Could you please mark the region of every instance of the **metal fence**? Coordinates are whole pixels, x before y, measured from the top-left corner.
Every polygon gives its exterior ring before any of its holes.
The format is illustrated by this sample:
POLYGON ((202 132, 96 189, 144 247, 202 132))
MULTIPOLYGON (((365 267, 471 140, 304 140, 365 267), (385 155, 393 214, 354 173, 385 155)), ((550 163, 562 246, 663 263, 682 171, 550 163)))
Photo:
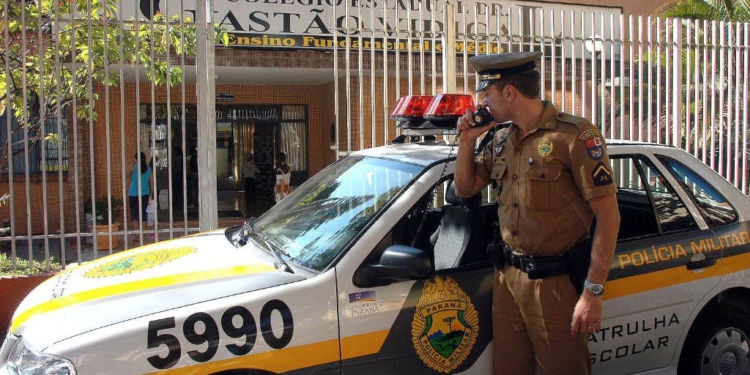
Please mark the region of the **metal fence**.
POLYGON ((685 149, 709 165, 748 195, 748 130, 748 24, 743 24, 634 16, 582 10, 554 9, 555 5, 540 7, 478 3, 473 7, 421 2, 416 9, 379 9, 365 6, 339 13, 343 20, 336 36, 350 41, 338 49, 345 86, 341 101, 347 127, 338 138, 344 140, 356 138, 358 142, 341 145, 343 155, 349 150, 387 143, 393 137, 389 134, 388 111, 398 97, 411 94, 431 95, 442 92, 474 92, 475 75, 467 59, 476 54, 523 50, 542 50, 543 99, 553 101, 561 110, 588 118, 609 138, 644 141, 674 145, 685 149), (402 28, 381 27, 384 25, 406 25, 402 28))
MULTIPOLYGON (((182 167, 189 164, 191 141, 199 139, 199 171, 215 170, 216 118, 214 80, 214 62, 210 2, 197 1, 196 24, 159 18, 138 21, 106 20, 96 8, 51 13, 55 18, 64 13, 66 22, 51 23, 49 18, 31 17, 14 1, 4 0, 1 23, 16 26, 3 28, 3 90, 0 94, 6 115, 1 122, 0 141, 4 141, 0 195, 7 198, 0 210, 14 225, 4 222, 0 242, 15 264, 17 257, 43 259, 48 270, 52 256, 66 263, 86 260, 85 249, 113 248, 115 238, 100 243, 93 227, 99 215, 103 224, 119 221, 123 226, 105 231, 123 238, 126 248, 136 245, 129 237, 153 235, 156 241, 216 226, 216 178, 207 172, 200 180, 200 221, 188 221, 188 201, 169 209, 168 217, 150 225, 144 217, 134 227, 128 220, 129 201, 120 206, 111 196, 128 196, 129 178, 135 155, 146 150, 161 178, 152 178, 155 191, 167 191, 167 199, 190 196, 191 175, 186 167, 173 174, 173 164, 165 161, 180 158, 182 167), (153 50, 154 40, 147 37, 162 30, 194 31, 197 43, 188 55, 177 54, 175 43, 164 51, 153 50), (124 56, 122 43, 102 37, 109 30, 140 29, 145 33, 133 33, 138 48, 146 48, 149 64, 124 56), (161 79, 191 83, 172 86, 154 84, 154 70, 164 73, 161 79), (8 113, 26 102, 36 108, 7 121, 8 113), (93 49, 76 48, 60 53, 77 38, 93 49), (104 70, 85 70, 99 59, 108 61, 104 70), (70 78, 78 95, 73 95, 59 82, 70 78), (92 77, 111 83, 110 87, 90 83, 92 77), (166 73, 171 66, 180 68, 178 78, 166 73), (18 68, 33 65, 36 70, 18 68)), ((412 2, 419 5, 407 9, 404 2, 381 1, 331 6, 325 20, 331 43, 336 123, 334 138, 340 156, 355 150, 389 143, 398 131, 388 119, 389 110, 401 95, 449 92, 473 93, 477 80, 468 60, 472 55, 517 50, 542 50, 543 99, 552 101, 563 111, 589 118, 610 138, 647 141, 675 145, 697 156, 747 194, 748 190, 748 25, 629 16, 572 6, 565 8, 463 2, 455 6, 435 1, 412 2)))
POLYGON ((627 16, 612 13, 560 10, 549 7, 504 7, 500 4, 478 4, 473 8, 432 5, 399 14, 398 9, 386 12, 380 9, 361 8, 351 12, 358 21, 341 29, 340 36, 355 41, 339 52, 346 62, 341 69, 348 78, 344 90, 347 131, 339 139, 359 138, 359 144, 349 144, 351 149, 386 143, 393 136, 387 132, 378 135, 378 127, 388 128, 387 115, 391 106, 399 96, 413 93, 431 95, 446 91, 474 92, 474 73, 467 59, 476 54, 521 50, 542 50, 543 98, 554 102, 561 110, 586 117, 599 126, 607 138, 645 141, 674 145, 685 149, 705 162, 747 194, 748 190, 747 142, 748 96, 748 24, 627 16), (389 19, 406 21, 409 28, 397 30, 373 27, 360 28, 361 20, 379 17, 386 26, 389 19), (391 43, 392 48, 363 48, 368 45, 391 43), (380 86, 385 99, 375 98, 380 86), (444 25, 456 25, 455 30, 448 30, 444 25), (376 108, 372 117, 367 108, 376 108), (363 98, 372 98, 370 103, 363 102, 363 98))

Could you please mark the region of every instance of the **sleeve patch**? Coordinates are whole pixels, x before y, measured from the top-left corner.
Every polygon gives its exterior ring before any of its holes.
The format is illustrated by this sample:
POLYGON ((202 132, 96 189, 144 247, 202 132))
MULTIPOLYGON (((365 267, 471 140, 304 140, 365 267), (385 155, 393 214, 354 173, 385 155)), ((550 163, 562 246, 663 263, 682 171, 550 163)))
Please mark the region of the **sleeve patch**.
POLYGON ((600 138, 600 133, 598 130, 589 128, 591 129, 584 130, 579 136, 579 140, 580 139, 584 141, 588 139, 595 138, 600 138))
POLYGON ((589 157, 595 160, 599 160, 603 157, 604 153, 600 134, 597 130, 593 129, 588 129, 580 134, 579 138, 585 143, 589 157))
POLYGON ((584 141, 586 145, 588 154, 590 158, 596 160, 600 160, 603 156, 604 152, 603 151, 602 143, 600 138, 596 137, 597 138, 591 138, 584 141))
POLYGON ((600 161, 593 170, 592 175, 592 179, 595 186, 605 186, 609 185, 613 183, 613 179, 610 170, 606 167, 604 163, 600 161))

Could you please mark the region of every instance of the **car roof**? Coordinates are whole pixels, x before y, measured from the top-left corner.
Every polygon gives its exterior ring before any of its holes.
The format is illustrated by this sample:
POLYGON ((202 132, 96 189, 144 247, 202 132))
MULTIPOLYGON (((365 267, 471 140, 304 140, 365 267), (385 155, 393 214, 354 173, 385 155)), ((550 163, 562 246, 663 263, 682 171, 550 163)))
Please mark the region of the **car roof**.
MULTIPOLYGON (((357 155, 382 158, 415 164, 425 167, 444 160, 448 157, 455 158, 458 151, 458 144, 453 147, 447 141, 437 141, 433 142, 398 143, 356 151, 351 154, 357 155)), ((608 139, 606 142, 609 152, 616 152, 619 147, 629 148, 634 147, 650 149, 652 151, 659 149, 665 150, 667 149, 680 150, 673 146, 659 144, 640 141, 635 141, 613 140, 608 139)))
MULTIPOLYGON (((451 146, 442 141, 421 143, 400 143, 377 147, 354 152, 355 155, 370 156, 388 159, 415 164, 426 167, 440 161, 444 161, 448 157, 451 152, 451 146)), ((458 150, 458 145, 452 149, 452 156, 455 157, 458 150)))

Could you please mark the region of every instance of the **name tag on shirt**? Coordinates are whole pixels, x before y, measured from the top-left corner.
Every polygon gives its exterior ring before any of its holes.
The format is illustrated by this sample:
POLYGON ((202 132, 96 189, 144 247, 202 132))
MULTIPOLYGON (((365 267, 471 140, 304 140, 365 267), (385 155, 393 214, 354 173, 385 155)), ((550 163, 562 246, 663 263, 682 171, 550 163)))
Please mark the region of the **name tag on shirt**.
POLYGON ((498 162, 494 164, 491 173, 491 179, 495 180, 499 180, 503 176, 506 169, 507 164, 503 161, 504 162, 498 162))

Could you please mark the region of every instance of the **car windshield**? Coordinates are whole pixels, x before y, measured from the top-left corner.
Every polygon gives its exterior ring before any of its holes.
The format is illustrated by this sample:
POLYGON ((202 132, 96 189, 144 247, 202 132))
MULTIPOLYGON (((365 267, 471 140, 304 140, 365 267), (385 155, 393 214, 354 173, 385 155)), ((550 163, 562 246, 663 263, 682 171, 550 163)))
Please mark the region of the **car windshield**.
POLYGON ((316 175, 258 219, 254 225, 255 230, 261 232, 271 244, 282 250, 285 258, 301 266, 317 271, 322 271, 345 249, 352 239, 376 217, 387 204, 419 174, 422 168, 416 165, 371 157, 348 156, 316 175))

